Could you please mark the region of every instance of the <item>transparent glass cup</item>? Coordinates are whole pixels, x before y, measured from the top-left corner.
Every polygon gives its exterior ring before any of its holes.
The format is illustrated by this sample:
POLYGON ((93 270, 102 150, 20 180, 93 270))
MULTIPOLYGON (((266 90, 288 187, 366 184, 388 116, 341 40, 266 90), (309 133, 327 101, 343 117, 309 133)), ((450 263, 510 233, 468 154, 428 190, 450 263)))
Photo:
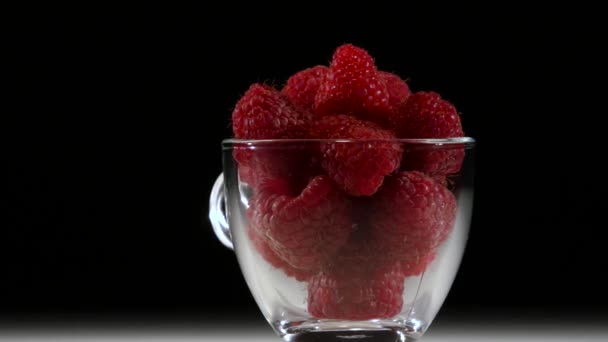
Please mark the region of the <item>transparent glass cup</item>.
POLYGON ((219 176, 211 192, 209 217, 217 237, 225 245, 235 251, 241 270, 253 296, 264 316, 279 336, 288 341, 343 341, 355 339, 369 341, 416 341, 423 335, 440 308, 456 275, 467 240, 473 200, 473 138, 451 138, 443 139, 346 140, 243 140, 231 139, 223 141, 223 174, 219 176))

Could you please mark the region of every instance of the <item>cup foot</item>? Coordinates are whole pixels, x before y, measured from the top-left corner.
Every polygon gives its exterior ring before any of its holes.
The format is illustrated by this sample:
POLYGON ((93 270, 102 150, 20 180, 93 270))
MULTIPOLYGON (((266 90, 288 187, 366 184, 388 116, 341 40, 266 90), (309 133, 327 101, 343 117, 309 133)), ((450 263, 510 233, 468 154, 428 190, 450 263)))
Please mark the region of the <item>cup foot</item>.
POLYGON ((274 324, 275 329, 282 337, 284 341, 293 342, 375 342, 417 342, 421 335, 420 326, 412 322, 382 320, 365 321, 315 320, 317 321, 307 321, 278 324, 274 324))
POLYGON ((347 330, 343 331, 316 331, 304 332, 293 334, 288 334, 283 336, 284 341, 291 342, 344 342, 348 341, 353 342, 413 342, 418 340, 407 336, 401 332, 390 330, 347 330))

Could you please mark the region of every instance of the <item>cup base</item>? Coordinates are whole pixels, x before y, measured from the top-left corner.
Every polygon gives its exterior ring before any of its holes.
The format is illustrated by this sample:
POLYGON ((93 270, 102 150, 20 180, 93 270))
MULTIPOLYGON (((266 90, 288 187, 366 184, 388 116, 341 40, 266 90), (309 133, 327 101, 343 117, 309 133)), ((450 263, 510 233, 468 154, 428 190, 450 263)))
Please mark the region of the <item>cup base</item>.
POLYGON ((278 324, 274 324, 275 329, 284 340, 290 342, 354 342, 417 342, 421 335, 417 322, 389 321, 390 320, 358 321, 320 320, 308 321, 278 324))
POLYGON ((284 341, 291 342, 345 342, 347 341, 354 342, 414 342, 419 340, 405 336, 402 332, 389 330, 345 330, 343 331, 313 331, 294 334, 288 334, 283 336, 284 341))

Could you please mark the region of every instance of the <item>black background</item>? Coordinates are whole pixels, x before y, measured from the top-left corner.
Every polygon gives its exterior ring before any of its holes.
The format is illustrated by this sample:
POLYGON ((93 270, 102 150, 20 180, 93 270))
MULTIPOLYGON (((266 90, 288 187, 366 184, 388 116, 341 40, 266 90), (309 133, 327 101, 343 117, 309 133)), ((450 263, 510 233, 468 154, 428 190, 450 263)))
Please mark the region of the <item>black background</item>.
POLYGON ((7 206, 2 243, 0 309, 8 317, 19 314, 142 313, 171 313, 220 314, 257 312, 232 253, 217 242, 206 219, 209 190, 221 169, 220 141, 230 136, 229 120, 232 106, 252 82, 270 82, 280 86, 293 72, 318 64, 327 64, 336 46, 348 42, 367 48, 381 68, 409 78, 413 90, 436 90, 458 107, 467 135, 477 138, 475 206, 471 234, 463 265, 445 305, 446 310, 469 312, 491 310, 605 313, 608 306, 603 275, 608 266, 605 250, 608 204, 603 163, 606 154, 601 117, 606 114, 601 86, 598 23, 588 14, 562 13, 516 8, 483 9, 482 15, 458 15, 448 9, 444 14, 429 10, 391 13, 380 7, 362 14, 285 10, 282 14, 258 14, 242 8, 238 14, 200 9, 188 15, 160 15, 162 8, 153 15, 145 11, 125 16, 82 15, 75 20, 47 20, 35 27, 18 23, 14 28, 17 80, 12 88, 19 94, 12 127, 6 132, 7 206), (305 20, 284 19, 299 12, 305 20))

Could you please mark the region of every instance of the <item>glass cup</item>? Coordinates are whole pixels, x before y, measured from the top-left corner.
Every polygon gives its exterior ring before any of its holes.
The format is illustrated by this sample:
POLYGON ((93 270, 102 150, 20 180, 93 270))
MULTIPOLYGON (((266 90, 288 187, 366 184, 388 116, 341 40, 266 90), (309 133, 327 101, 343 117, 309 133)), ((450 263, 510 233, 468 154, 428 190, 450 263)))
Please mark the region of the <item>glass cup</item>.
POLYGON ((209 217, 217 237, 225 245, 235 251, 241 270, 253 296, 264 316, 278 335, 287 341, 416 341, 424 334, 440 308, 456 275, 467 240, 473 200, 473 138, 451 138, 443 139, 346 140, 243 140, 231 139, 223 141, 223 173, 218 178, 211 192, 209 217))

